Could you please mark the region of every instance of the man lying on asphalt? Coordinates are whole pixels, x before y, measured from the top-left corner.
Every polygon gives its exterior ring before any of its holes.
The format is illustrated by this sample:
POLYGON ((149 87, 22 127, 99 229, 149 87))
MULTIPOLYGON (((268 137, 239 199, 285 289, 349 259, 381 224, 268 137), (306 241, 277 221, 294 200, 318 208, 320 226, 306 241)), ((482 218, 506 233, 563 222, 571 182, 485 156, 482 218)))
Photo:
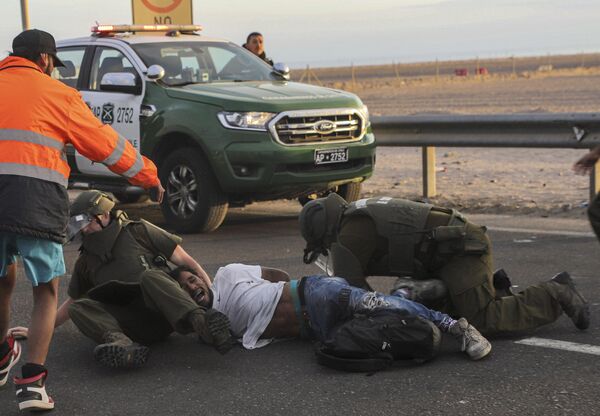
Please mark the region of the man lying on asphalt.
POLYGON ((184 334, 194 332, 205 342, 211 344, 222 354, 232 348, 227 317, 221 313, 196 304, 167 273, 170 269, 167 260, 176 265, 184 265, 194 271, 208 288, 211 282, 202 267, 180 247, 181 239, 145 221, 132 221, 121 211, 112 211, 115 204, 106 194, 96 191, 87 191, 81 193, 71 205, 70 235, 83 233, 79 256, 75 264, 68 289, 69 299, 62 304, 57 313, 56 326, 60 325, 70 317, 82 333, 98 343, 94 350, 94 358, 102 364, 111 367, 136 367, 145 363, 148 352, 148 344, 164 339, 174 331, 184 334))
POLYGON ((404 311, 430 321, 443 333, 449 333, 461 343, 463 349, 473 361, 481 359, 491 352, 491 345, 478 331, 463 318, 456 320, 445 314, 429 309, 422 305, 404 298, 400 295, 389 296, 350 286, 344 279, 336 277, 314 276, 304 277, 299 280, 291 280, 286 272, 265 267, 240 264, 231 264, 218 269, 212 287, 192 270, 184 266, 177 268, 170 273, 198 304, 206 308, 213 308, 227 315, 230 321, 232 333, 241 339, 244 348, 251 349, 266 346, 273 338, 312 337, 324 342, 330 329, 358 313, 380 308, 389 310, 404 311), (301 311, 305 306, 306 315, 301 311))

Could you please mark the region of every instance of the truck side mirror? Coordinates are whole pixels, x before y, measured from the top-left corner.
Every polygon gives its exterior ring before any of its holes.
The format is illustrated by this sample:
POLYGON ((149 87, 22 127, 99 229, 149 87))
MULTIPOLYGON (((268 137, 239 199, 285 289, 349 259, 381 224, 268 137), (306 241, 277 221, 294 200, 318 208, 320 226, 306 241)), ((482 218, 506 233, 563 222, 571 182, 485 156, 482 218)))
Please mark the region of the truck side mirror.
POLYGON ((289 67, 285 64, 280 62, 273 64, 273 71, 284 78, 286 80, 290 80, 290 71, 289 67))
POLYGON ((165 75, 165 70, 161 65, 155 64, 149 67, 146 74, 149 79, 154 80, 158 80, 162 79, 165 75))

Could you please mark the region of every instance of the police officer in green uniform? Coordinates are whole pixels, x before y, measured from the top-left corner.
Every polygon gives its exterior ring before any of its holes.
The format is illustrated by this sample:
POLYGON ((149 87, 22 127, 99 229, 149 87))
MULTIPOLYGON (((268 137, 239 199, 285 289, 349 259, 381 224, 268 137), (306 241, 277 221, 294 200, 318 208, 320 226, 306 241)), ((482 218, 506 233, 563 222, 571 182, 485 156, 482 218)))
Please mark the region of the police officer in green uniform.
MULTIPOLYGON (((203 341, 212 345, 221 353, 227 352, 232 346, 228 318, 218 311, 201 307, 167 274, 170 270, 167 262, 190 267, 210 285, 210 279, 201 266, 186 253, 180 245, 181 239, 143 220, 131 221, 123 211, 111 211, 115 204, 107 195, 98 191, 87 191, 81 193, 72 204, 69 231, 70 236, 82 232, 82 243, 79 256, 75 264, 68 290, 69 299, 58 309, 56 326, 60 325, 70 317, 81 332, 98 343, 94 350, 94 358, 108 367, 136 367, 145 363, 148 352, 148 344, 164 339, 174 331, 184 334, 196 332, 203 341)), ((209 294, 195 293, 195 297, 201 298, 209 294)))
MULTIPOLYGON (((596 146, 574 163, 573 169, 576 174, 583 175, 590 175, 594 169, 600 157, 600 146, 596 146)), ((598 192, 590 203, 587 212, 590 223, 597 238, 600 240, 600 194, 598 192)))
POLYGON ((566 272, 560 273, 550 280, 531 286, 517 294, 499 297, 494 286, 491 244, 485 228, 469 222, 459 212, 424 203, 389 197, 363 199, 349 204, 336 194, 331 194, 327 197, 306 203, 300 215, 301 232, 307 243, 304 256, 306 264, 315 261, 320 254, 328 255, 328 263, 332 266, 334 275, 346 278, 352 285, 366 287, 366 276, 381 275, 411 277, 418 289, 420 279, 434 278, 442 280, 448 291, 445 306, 438 304, 434 306, 454 316, 463 316, 483 333, 489 334, 533 329, 556 320, 564 310, 579 330, 589 327, 589 304, 576 290, 574 282, 566 272))

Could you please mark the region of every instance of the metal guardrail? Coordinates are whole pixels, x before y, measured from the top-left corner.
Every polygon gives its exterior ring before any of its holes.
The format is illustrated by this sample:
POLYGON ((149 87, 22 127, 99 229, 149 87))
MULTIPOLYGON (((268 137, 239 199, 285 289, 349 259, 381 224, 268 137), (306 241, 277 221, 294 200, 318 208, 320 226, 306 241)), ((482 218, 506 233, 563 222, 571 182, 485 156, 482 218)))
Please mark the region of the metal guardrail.
MULTIPOLYGON (((554 113, 550 114, 525 113, 521 114, 475 115, 426 115, 371 117, 371 122, 378 146, 423 147, 423 197, 431 197, 436 195, 435 171, 435 146, 446 147, 487 147, 548 148, 592 148, 600 145, 600 113, 554 113)), ((590 176, 590 198, 600 190, 600 167, 598 163, 590 176)))

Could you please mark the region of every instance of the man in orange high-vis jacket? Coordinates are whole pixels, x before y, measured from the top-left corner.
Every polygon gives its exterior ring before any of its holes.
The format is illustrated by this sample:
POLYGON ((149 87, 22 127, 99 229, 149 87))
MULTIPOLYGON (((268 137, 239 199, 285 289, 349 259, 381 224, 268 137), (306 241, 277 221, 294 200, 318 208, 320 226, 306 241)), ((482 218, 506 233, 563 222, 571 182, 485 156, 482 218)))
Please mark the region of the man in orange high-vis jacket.
POLYGON ((34 302, 26 363, 22 368, 22 377, 14 377, 20 410, 34 410, 53 409, 54 403, 45 390, 47 371, 44 365, 53 331, 57 302, 58 277, 65 272, 62 245, 66 238, 69 204, 66 188, 70 171, 65 154, 65 145, 70 144, 87 158, 104 164, 112 171, 127 178, 132 184, 155 190, 160 201, 164 191, 157 176, 156 166, 149 160, 140 155, 132 145, 108 125, 104 125, 92 114, 77 91, 49 77, 54 67, 62 65, 56 54, 55 40, 49 33, 34 29, 22 32, 13 41, 13 54, 0 62, 0 386, 7 383, 9 372, 21 356, 20 344, 8 333, 10 300, 16 279, 16 258, 20 257, 27 276, 32 281, 34 302))

